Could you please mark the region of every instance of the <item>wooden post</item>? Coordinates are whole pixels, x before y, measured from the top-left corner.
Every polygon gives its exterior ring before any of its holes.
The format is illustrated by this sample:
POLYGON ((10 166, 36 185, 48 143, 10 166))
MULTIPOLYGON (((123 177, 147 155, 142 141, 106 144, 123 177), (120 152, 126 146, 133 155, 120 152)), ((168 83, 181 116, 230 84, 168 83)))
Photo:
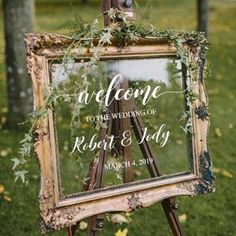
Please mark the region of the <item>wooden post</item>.
POLYGON ((207 0, 197 0, 197 5, 198 23, 198 31, 204 32, 206 37, 210 36, 209 35, 209 1, 207 0))

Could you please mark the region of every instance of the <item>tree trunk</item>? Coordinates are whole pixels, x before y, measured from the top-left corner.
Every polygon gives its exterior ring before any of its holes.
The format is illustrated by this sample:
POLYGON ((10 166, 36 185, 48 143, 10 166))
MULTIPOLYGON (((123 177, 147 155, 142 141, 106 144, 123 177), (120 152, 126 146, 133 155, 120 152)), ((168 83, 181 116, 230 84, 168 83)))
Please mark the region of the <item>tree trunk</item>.
POLYGON ((15 126, 16 123, 23 120, 28 113, 32 111, 32 93, 31 82, 27 73, 26 68, 26 51, 24 41, 24 34, 33 30, 34 20, 34 0, 3 0, 4 23, 5 33, 5 43, 6 65, 7 81, 8 103, 8 124, 15 126))
POLYGON ((208 27, 209 15, 209 1, 207 0, 197 0, 198 22, 198 31, 204 32, 206 37, 208 37, 209 31, 208 27))

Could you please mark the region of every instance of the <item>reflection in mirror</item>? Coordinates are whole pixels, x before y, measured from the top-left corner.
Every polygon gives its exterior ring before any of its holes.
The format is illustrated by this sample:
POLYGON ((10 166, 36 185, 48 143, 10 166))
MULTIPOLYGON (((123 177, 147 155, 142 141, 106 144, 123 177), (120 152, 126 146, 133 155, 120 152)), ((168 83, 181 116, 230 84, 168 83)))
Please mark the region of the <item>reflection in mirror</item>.
POLYGON ((166 58, 102 61, 97 67, 92 68, 87 78, 82 77, 83 71, 87 62, 70 62, 67 66, 57 63, 51 63, 50 68, 52 85, 63 88, 64 95, 62 101, 55 106, 55 114, 59 156, 62 194, 66 195, 104 187, 119 185, 126 182, 150 179, 156 175, 150 172, 153 166, 157 165, 161 175, 169 175, 189 171, 189 164, 187 152, 187 135, 184 131, 186 120, 183 115, 185 110, 185 88, 183 81, 182 69, 180 60, 172 57, 166 58))

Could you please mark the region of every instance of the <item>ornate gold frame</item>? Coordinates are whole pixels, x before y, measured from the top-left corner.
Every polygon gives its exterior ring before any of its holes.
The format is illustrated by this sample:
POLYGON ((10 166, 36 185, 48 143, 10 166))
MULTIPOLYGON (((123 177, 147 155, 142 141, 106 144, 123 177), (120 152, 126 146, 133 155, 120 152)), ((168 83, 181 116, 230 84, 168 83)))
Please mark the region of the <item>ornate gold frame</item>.
MULTIPOLYGON (((83 219, 95 215, 107 212, 124 211, 131 211, 137 208, 150 206, 164 199, 176 196, 185 195, 192 196, 214 191, 214 177, 212 173, 212 166, 208 150, 207 140, 209 121, 207 108, 208 104, 208 100, 204 86, 203 76, 204 58, 201 53, 201 44, 186 43, 185 47, 187 48, 189 56, 189 64, 194 64, 199 66, 195 67, 189 66, 186 70, 186 77, 190 78, 194 88, 193 92, 197 95, 197 99, 192 103, 192 118, 193 122, 192 151, 191 159, 192 171, 188 173, 182 173, 175 175, 160 177, 110 188, 106 188, 73 195, 62 199, 60 196, 58 171, 58 165, 55 134, 53 116, 53 112, 49 109, 47 117, 39 122, 36 132, 37 136, 35 147, 39 162, 41 175, 41 187, 39 195, 40 211, 43 226, 42 231, 44 232, 51 229, 59 229, 71 226, 83 219)), ((27 34, 25 39, 27 48, 27 61, 28 71, 32 78, 34 95, 34 105, 36 110, 44 105, 44 101, 43 91, 48 88, 50 81, 49 77, 48 62, 56 57, 61 57, 65 53, 65 49, 74 41, 71 38, 59 35, 51 34, 27 34)), ((140 39, 135 45, 130 44, 122 48, 115 46, 115 42, 111 45, 104 47, 102 54, 102 58, 147 58, 161 56, 176 55, 177 49, 165 40, 151 38, 147 39, 140 39)), ((84 47, 84 51, 73 49, 71 52, 81 58, 91 57, 92 53, 91 49, 84 47)))

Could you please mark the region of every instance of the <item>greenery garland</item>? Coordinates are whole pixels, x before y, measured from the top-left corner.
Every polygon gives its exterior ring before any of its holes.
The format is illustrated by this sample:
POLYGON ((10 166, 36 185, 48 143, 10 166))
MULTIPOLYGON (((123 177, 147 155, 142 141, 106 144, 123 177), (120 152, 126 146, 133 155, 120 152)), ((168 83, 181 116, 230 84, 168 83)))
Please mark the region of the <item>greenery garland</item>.
MULTIPOLYGON (((204 54, 208 48, 208 43, 203 33, 195 32, 182 32, 171 30, 158 31, 153 25, 145 25, 141 23, 131 21, 128 19, 126 14, 115 9, 108 10, 108 15, 113 23, 103 29, 99 29, 99 23, 97 19, 93 23, 89 23, 77 18, 70 29, 70 35, 73 41, 66 51, 62 63, 66 69, 68 64, 75 59, 73 54, 70 52, 75 48, 83 48, 84 46, 88 46, 93 49, 93 54, 88 62, 84 64, 80 77, 83 78, 72 93, 75 93, 82 89, 85 90, 88 88, 89 78, 92 72, 97 66, 104 46, 111 43, 112 39, 115 39, 119 48, 131 43, 135 44, 140 38, 147 38, 164 39, 177 49, 177 56, 186 67, 187 68, 193 68, 199 65, 190 65, 188 61, 188 52, 184 45, 185 43, 201 47, 201 53, 204 54), (94 39, 97 39, 98 43, 94 44, 94 39)), ((53 105, 61 101, 73 103, 71 100, 66 94, 71 93, 71 89, 67 82, 60 86, 53 86, 45 99, 46 101, 44 106, 30 114, 26 122, 30 123, 30 127, 28 132, 20 142, 20 147, 18 153, 19 156, 12 159, 13 163, 13 169, 15 173, 15 180, 21 179, 23 183, 28 183, 28 165, 33 156, 34 138, 34 131, 39 120, 43 118, 47 113, 48 109, 53 109, 53 105)), ((82 105, 75 102, 73 105, 73 109, 71 126, 78 127, 79 123, 79 113, 82 105)), ((182 129, 187 133, 191 132, 191 128, 190 112, 186 112, 183 117, 187 119, 186 126, 182 129)), ((187 104, 190 108, 195 97, 189 89, 188 93, 187 104)))

